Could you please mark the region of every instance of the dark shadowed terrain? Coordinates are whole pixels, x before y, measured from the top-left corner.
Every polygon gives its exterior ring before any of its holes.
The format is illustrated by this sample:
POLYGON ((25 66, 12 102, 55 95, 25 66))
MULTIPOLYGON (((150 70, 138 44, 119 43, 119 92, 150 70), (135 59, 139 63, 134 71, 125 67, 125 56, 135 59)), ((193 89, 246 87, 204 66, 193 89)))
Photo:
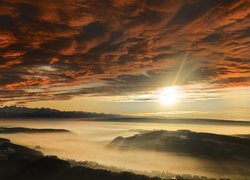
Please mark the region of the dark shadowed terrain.
POLYGON ((89 180, 114 180, 133 180, 156 180, 161 179, 156 177, 149 177, 142 175, 137 175, 133 173, 127 172, 112 172, 107 170, 93 169, 81 166, 72 166, 69 162, 59 159, 54 156, 45 156, 40 152, 23 146, 17 145, 12 143, 7 139, 0 138, 0 179, 3 180, 84 180, 82 179, 89 180))

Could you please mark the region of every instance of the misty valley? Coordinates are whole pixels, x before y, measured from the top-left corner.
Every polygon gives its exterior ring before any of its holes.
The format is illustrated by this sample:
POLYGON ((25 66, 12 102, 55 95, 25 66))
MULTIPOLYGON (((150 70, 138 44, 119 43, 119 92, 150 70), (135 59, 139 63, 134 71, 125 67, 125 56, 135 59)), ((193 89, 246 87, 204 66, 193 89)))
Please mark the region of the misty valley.
MULTIPOLYGON (((14 156, 15 152, 20 152, 14 148, 19 145, 32 149, 27 151, 40 155, 38 157, 32 157, 27 164, 31 164, 35 163, 41 169, 42 179, 56 179, 55 177, 63 179, 61 173, 64 172, 64 179, 71 174, 73 176, 86 177, 86 174, 92 177, 88 179, 97 179, 104 174, 109 179, 150 179, 148 178, 177 179, 247 179, 250 175, 250 140, 248 132, 250 132, 250 126, 234 126, 234 133, 229 132, 232 126, 228 125, 208 125, 160 123, 134 122, 116 122, 66 119, 62 120, 30 119, 26 120, 18 119, 1 119, 0 137, 10 141, 10 146, 0 142, 1 166, 5 166, 6 158, 10 161, 19 164, 21 154, 14 156), (55 167, 59 168, 52 173, 45 173, 43 167, 52 162, 55 163, 55 167), (94 175, 91 176, 91 170, 94 175), (13 148, 14 144, 18 144, 13 148)), ((28 174, 19 174, 24 179, 28 177, 33 178, 36 173, 32 174, 27 168, 28 174)), ((13 170, 12 178, 19 173, 13 170)), ((19 165, 14 165, 17 169, 19 165)))

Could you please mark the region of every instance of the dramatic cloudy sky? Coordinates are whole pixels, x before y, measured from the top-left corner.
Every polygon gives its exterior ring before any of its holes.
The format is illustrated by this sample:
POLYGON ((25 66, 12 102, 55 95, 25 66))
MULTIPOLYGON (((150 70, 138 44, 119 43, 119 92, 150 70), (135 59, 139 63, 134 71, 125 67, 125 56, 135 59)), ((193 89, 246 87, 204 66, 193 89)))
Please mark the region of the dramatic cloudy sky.
POLYGON ((66 110, 81 110, 111 113, 119 113, 141 115, 159 115, 181 117, 221 118, 250 120, 250 0, 102 0, 0 0, 0 105, 25 105, 31 107, 48 107, 66 110), (165 106, 158 102, 161 89, 169 86, 176 86, 181 96, 178 103, 172 106, 165 106))

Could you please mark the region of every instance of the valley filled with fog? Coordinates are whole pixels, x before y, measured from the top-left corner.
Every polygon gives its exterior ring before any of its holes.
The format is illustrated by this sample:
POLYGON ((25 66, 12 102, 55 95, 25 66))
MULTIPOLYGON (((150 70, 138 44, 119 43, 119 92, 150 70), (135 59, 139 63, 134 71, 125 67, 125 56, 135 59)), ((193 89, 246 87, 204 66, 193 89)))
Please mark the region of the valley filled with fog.
MULTIPOLYGON (((157 171, 162 172, 169 172, 179 174, 189 174, 202 175, 210 177, 242 177, 250 175, 250 164, 247 160, 238 158, 239 160, 231 158, 208 158, 201 156, 196 156, 191 153, 176 151, 164 151, 152 148, 140 148, 135 145, 128 148, 118 148, 110 145, 113 140, 121 135, 124 138, 129 137, 134 140, 137 136, 133 135, 158 130, 178 131, 176 130, 189 130, 193 132, 202 132, 227 135, 240 137, 242 134, 247 135, 250 131, 250 126, 210 125, 180 124, 155 123, 121 122, 106 122, 84 121, 68 119, 68 120, 9 120, 0 120, 1 127, 14 127, 41 128, 64 129, 71 132, 33 133, 10 133, 0 134, 1 137, 9 139, 15 143, 38 149, 46 155, 56 155, 61 158, 66 159, 70 159, 78 161, 91 161, 96 162, 102 165, 128 170, 147 172, 157 171)), ((157 142, 159 135, 155 134, 152 147, 158 143, 163 145, 166 140, 157 142)), ((128 140, 124 146, 131 144, 128 140)), ((148 142, 147 147, 152 142, 148 142)), ((142 140, 143 143, 148 140, 142 140)), ((244 156, 248 157, 249 153, 244 156)), ((132 141, 137 143, 138 141, 132 141)))

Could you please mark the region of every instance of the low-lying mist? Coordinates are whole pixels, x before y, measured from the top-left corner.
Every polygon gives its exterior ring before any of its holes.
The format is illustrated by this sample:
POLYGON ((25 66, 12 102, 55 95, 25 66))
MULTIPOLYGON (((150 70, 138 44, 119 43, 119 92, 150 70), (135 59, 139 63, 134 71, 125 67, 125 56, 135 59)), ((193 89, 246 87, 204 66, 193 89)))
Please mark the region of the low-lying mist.
MULTIPOLYGON (((183 154, 179 154, 166 152, 159 152, 152 150, 135 149, 131 148, 128 150, 116 150, 118 149, 108 147, 111 141, 118 136, 131 136, 143 130, 162 129, 176 130, 181 129, 192 129, 190 130, 206 129, 209 133, 209 128, 214 129, 224 129, 221 127, 204 127, 184 125, 172 125, 160 124, 154 125, 139 123, 130 123, 98 122, 59 121, 53 122, 45 122, 41 121, 37 122, 31 121, 27 122, 15 121, 5 121, 0 125, 10 127, 17 126, 37 128, 45 128, 66 129, 71 131, 73 133, 45 133, 27 134, 23 133, 13 134, 0 134, 1 137, 10 139, 15 143, 24 145, 32 148, 36 148, 41 151, 46 155, 56 155, 65 159, 73 159, 77 161, 93 161, 108 166, 115 166, 121 169, 145 171, 162 171, 180 174, 192 174, 216 177, 234 177, 240 175, 243 171, 249 174, 250 167, 243 162, 237 162, 229 160, 216 160, 194 157, 183 154)), ((224 134, 228 134, 227 128, 225 128, 224 134)), ((235 132, 234 134, 239 134, 239 132, 235 132)))

